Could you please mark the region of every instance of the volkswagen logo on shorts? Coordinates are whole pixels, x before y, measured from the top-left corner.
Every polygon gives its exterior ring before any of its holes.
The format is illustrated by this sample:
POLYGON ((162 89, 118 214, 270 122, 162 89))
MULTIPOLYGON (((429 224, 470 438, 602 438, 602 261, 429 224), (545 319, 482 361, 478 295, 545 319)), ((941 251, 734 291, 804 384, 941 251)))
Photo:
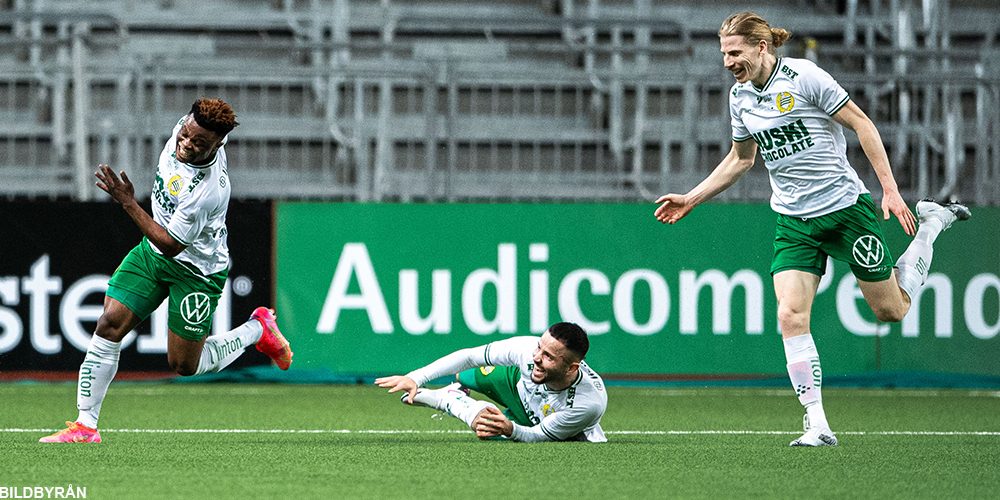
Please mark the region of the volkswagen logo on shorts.
POLYGON ((210 299, 208 295, 199 292, 195 292, 189 294, 183 298, 180 304, 180 311, 183 318, 190 324, 200 324, 208 318, 210 310, 210 299))
POLYGON ((852 250, 855 261, 860 265, 866 268, 872 268, 881 264, 884 257, 884 250, 880 240, 876 237, 872 235, 866 235, 859 238, 854 242, 852 250))

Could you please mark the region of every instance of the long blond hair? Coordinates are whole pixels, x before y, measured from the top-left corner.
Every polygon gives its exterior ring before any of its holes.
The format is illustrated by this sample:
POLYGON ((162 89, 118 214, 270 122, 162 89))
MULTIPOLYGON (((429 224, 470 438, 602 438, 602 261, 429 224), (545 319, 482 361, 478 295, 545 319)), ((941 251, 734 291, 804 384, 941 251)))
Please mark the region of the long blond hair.
POLYGON ((791 32, 782 28, 771 28, 766 20, 759 15, 753 12, 746 11, 735 14, 727 18, 722 24, 718 33, 719 37, 738 35, 744 37, 747 43, 755 45, 762 40, 768 42, 768 51, 773 53, 775 48, 780 47, 791 36, 791 32))

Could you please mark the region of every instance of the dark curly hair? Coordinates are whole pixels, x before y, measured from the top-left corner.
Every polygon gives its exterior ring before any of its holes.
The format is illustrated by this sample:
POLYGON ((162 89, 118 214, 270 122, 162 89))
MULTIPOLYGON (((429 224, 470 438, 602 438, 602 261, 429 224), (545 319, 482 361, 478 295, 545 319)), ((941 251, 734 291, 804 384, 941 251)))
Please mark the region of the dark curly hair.
POLYGON ((584 359, 589 349, 589 340, 587 335, 583 329, 575 323, 565 322, 561 322, 551 325, 548 329, 548 333, 554 338, 559 341, 572 353, 580 360, 584 359))
POLYGON ((229 104, 222 100, 217 98, 199 98, 193 104, 190 111, 198 125, 217 134, 221 137, 225 136, 240 124, 236 120, 235 112, 229 104))

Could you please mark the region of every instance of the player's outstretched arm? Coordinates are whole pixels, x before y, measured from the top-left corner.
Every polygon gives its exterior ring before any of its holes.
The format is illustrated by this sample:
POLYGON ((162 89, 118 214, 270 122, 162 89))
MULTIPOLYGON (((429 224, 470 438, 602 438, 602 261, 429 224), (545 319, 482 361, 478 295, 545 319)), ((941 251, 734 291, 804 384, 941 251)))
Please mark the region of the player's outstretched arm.
POLYGON ((418 386, 414 380, 406 376, 396 375, 395 376, 383 377, 375 379, 375 384, 383 388, 387 388, 389 393, 394 393, 399 391, 403 391, 407 392, 407 403, 412 404, 417 391, 418 386))
POLYGON ((712 198, 732 185, 753 165, 757 148, 755 142, 751 140, 738 142, 734 141, 731 150, 709 176, 687 193, 683 195, 671 193, 660 197, 655 201, 659 206, 654 212, 654 216, 662 223, 673 224, 683 218, 697 205, 712 198))
POLYGON ((876 173, 883 191, 882 207, 884 220, 888 220, 891 214, 896 216, 907 235, 913 236, 916 231, 916 222, 915 217, 899 193, 880 134, 871 119, 851 100, 832 116, 838 123, 855 131, 865 154, 876 173))
MULTIPOLYGON (((604 412, 604 406, 586 404, 582 406, 577 406, 552 413, 542 419, 539 423, 532 426, 520 425, 510 421, 510 436, 514 441, 525 442, 565 441, 579 435, 592 425, 599 422, 604 412)), ((484 430, 488 432, 491 428, 487 425, 484 430)), ((479 436, 479 429, 472 427, 476 431, 479 436)), ((485 416, 483 412, 479 416, 485 416)))
POLYGON ((134 196, 134 187, 124 170, 120 172, 120 177, 106 164, 99 164, 95 176, 98 180, 95 185, 110 195, 115 202, 119 203, 140 229, 143 234, 167 257, 173 257, 185 250, 186 246, 177 241, 161 226, 139 205, 134 196))

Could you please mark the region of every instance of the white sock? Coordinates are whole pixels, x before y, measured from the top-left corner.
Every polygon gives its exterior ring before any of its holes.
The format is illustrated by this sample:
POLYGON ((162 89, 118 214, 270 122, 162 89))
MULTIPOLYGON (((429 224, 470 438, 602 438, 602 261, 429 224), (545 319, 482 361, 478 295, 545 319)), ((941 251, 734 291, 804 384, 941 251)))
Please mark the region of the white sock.
POLYGON ((96 430, 102 403, 108 388, 117 371, 121 346, 121 342, 113 342, 100 337, 95 334, 92 338, 84 360, 81 365, 78 378, 77 405, 79 412, 77 422, 96 430))
POLYGON ((936 239, 945 228, 945 222, 936 217, 927 217, 919 222, 918 230, 913 239, 926 241, 928 244, 932 245, 936 239))
POLYGON ((461 420, 471 427, 476 416, 486 407, 495 406, 491 403, 474 399, 457 390, 448 390, 448 387, 435 390, 421 390, 415 398, 415 402, 443 411, 461 420))
POLYGON ((933 255, 933 244, 943 227, 943 223, 936 218, 929 218, 925 221, 922 221, 913 240, 897 261, 896 266, 898 267, 897 278, 900 287, 912 300, 919 288, 925 283, 928 276, 933 255))
POLYGON ((793 387, 800 402, 805 409, 809 418, 810 427, 830 428, 823 409, 821 396, 822 374, 819 357, 812 336, 807 334, 787 338, 783 341, 786 357, 788 374, 793 387))
POLYGON ((220 371, 241 356, 246 348, 256 343, 262 336, 263 328, 260 322, 254 319, 226 333, 208 337, 204 345, 195 375, 220 371))

